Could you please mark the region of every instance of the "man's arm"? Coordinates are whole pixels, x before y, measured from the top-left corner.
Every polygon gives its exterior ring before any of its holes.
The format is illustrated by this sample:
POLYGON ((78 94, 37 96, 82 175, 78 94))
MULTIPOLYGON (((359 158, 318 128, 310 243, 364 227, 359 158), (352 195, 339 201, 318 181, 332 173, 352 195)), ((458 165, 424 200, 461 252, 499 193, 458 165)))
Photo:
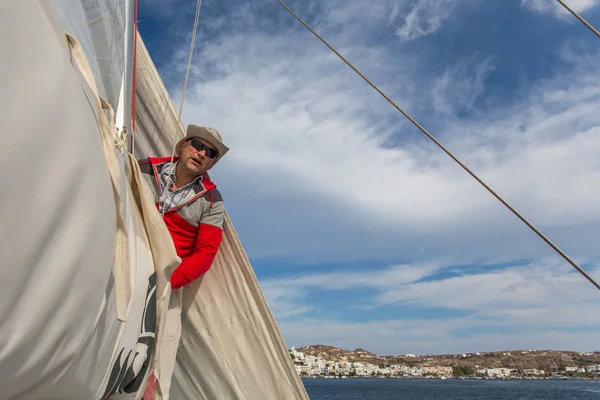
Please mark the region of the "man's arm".
POLYGON ((170 281, 173 289, 177 289, 192 282, 200 277, 209 270, 218 251, 222 238, 222 230, 224 214, 224 207, 222 201, 218 201, 203 215, 199 225, 196 240, 196 244, 192 255, 181 263, 175 270, 172 275, 170 281))

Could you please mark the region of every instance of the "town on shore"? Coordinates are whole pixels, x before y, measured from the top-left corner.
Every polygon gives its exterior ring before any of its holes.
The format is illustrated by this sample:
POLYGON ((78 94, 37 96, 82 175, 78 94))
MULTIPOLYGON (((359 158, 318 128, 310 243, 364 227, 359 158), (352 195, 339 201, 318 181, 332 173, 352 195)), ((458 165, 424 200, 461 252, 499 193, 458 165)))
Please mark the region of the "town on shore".
POLYGON ((362 349, 352 351, 344 350, 332 346, 314 345, 296 349, 292 347, 289 352, 297 372, 301 377, 314 378, 429 378, 448 379, 452 378, 469 379, 600 379, 600 352, 576 352, 541 350, 526 350, 498 352, 442 355, 422 355, 409 354, 389 356, 379 356, 362 349))

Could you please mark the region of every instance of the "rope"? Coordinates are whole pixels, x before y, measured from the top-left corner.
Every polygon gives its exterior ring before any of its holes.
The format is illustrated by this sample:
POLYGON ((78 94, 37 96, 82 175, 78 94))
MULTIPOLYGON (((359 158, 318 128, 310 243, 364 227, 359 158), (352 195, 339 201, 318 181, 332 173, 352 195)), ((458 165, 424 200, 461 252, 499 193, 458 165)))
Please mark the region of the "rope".
MULTIPOLYGON (((197 0, 196 10, 193 29, 192 32, 192 37, 189 52, 188 61, 180 105, 179 110, 178 117, 178 121, 177 125, 181 125, 181 118, 186 92, 192 60, 193 53, 197 31, 198 23, 199 19, 202 0, 197 0)), ((172 151, 171 158, 170 162, 173 163, 175 155, 176 147, 178 141, 175 141, 173 145, 172 151)), ((167 182, 167 194, 171 183, 171 175, 170 173, 167 182)), ((161 217, 164 217, 164 206, 161 211, 161 217)))
POLYGON ((565 3, 561 0, 557 0, 558 4, 559 3, 567 10, 573 15, 581 22, 598 37, 600 38, 600 32, 597 30, 582 17, 565 3))
POLYGON ((600 284, 597 282, 573 260, 529 221, 474 173, 440 142, 430 133, 374 84, 343 56, 336 50, 296 14, 280 0, 276 1, 301 23, 342 60, 401 113, 442 150, 470 175, 477 181, 524 223, 580 273, 598 289, 600 290, 600 284))

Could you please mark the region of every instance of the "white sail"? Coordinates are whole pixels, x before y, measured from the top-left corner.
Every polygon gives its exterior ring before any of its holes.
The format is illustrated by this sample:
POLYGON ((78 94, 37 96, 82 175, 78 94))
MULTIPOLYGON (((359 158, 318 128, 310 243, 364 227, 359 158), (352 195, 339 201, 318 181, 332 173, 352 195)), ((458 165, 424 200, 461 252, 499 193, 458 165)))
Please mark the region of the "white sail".
MULTIPOLYGON (((2 162, 0 208, 0 254, 4 254, 0 271, 0 290, 9 301, 0 303, 0 388, 0 399, 28 398, 95 399, 139 399, 155 359, 147 339, 165 333, 161 313, 170 292, 166 279, 177 262, 168 232, 151 233, 146 220, 159 215, 152 207, 143 209, 135 182, 135 170, 113 131, 101 128, 107 112, 96 105, 96 91, 114 110, 118 104, 123 72, 123 36, 122 2, 111 0, 41 0, 0 3, 0 48, 3 89, 0 93, 0 116, 5 132, 0 152, 2 162), (78 40, 90 71, 86 75, 63 31, 78 40), (153 311, 158 314, 150 331, 143 331, 153 311), (161 236, 165 243, 153 244, 152 239, 161 236)), ((308 399, 231 221, 226 215, 223 243, 211 271, 183 291, 183 329, 171 391, 171 399, 308 399)), ((140 37, 138 37, 137 97, 135 155, 170 155, 172 143, 184 134, 168 94, 140 37)))
MULTIPOLYGON (((124 399, 140 398, 153 360, 152 349, 157 321, 155 265, 144 223, 130 182, 129 157, 115 146, 115 137, 96 91, 95 74, 102 74, 102 69, 90 67, 76 41, 69 41, 52 3, 47 1, 0 2, 0 43, 2 87, 0 94, 0 118, 4 131, 0 155, 3 165, 0 182, 5 189, 0 197, 2 224, 0 228, 0 252, 3 256, 0 271, 0 289, 5 299, 0 304, 0 334, 0 399, 102 399, 115 394, 124 399)), ((83 31, 79 34, 89 46, 92 38, 83 31)), ((73 34, 84 25, 72 22, 73 34)), ((167 286, 163 275, 161 290, 167 286)), ((172 259, 171 266, 177 265, 178 259, 172 259)), ((71 10, 80 15, 81 8, 71 10)))
POLYGON ((87 58, 95 78, 99 93, 111 106, 113 110, 117 110, 122 79, 124 58, 123 53, 124 18, 122 12, 123 0, 51 0, 52 7, 56 12, 63 30, 73 35, 79 42, 87 58))

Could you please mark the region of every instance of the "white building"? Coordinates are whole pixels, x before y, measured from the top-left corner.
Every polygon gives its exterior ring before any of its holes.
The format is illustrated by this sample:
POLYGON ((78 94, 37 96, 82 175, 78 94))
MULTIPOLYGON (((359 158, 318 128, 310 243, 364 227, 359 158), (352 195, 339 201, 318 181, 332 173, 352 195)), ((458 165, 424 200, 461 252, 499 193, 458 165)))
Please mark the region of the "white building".
POLYGON ((302 352, 297 352, 293 346, 290 351, 290 354, 294 356, 294 360, 296 360, 304 362, 305 358, 305 354, 302 352))
POLYGON ((491 377, 499 377, 497 378, 509 377, 511 374, 511 370, 506 368, 495 368, 491 369, 487 369, 487 375, 491 377))
POLYGON ((321 358, 317 358, 314 365, 315 365, 315 368, 322 370, 326 368, 326 360, 325 360, 321 358))

